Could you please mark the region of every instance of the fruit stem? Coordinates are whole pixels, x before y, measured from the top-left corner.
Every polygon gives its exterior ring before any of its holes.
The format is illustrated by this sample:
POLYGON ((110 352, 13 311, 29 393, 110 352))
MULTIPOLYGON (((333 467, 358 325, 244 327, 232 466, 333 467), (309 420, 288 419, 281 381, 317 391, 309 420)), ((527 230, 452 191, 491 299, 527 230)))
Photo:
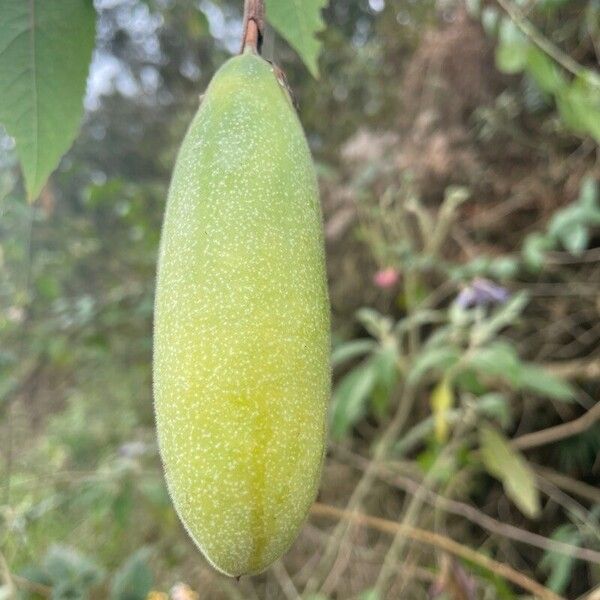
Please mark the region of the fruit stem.
POLYGON ((264 0, 244 0, 244 15, 241 53, 246 51, 250 51, 256 54, 260 54, 262 46, 264 27, 265 22, 264 17, 265 12, 264 5, 264 0))

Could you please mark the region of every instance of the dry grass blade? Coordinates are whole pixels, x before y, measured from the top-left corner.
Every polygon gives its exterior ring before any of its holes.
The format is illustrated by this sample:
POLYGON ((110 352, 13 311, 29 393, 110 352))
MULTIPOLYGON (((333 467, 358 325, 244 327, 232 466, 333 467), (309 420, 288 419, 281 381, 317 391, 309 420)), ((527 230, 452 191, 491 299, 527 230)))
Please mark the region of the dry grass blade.
MULTIPOLYGON (((466 519, 488 531, 544 550, 551 551, 591 562, 600 565, 600 552, 587 548, 583 548, 548 538, 533 532, 499 521, 468 504, 442 496, 431 490, 425 490, 424 497, 426 502, 446 512, 466 519)), ((377 471, 378 477, 383 481, 412 495, 416 494, 421 487, 418 482, 408 477, 394 473, 383 465, 379 465, 377 471)), ((338 449, 336 453, 341 454, 350 464, 362 470, 366 468, 370 461, 344 449, 338 449)))
MULTIPOLYGON (((352 511, 358 509, 369 492, 376 477, 376 466, 388 453, 408 419, 415 400, 414 388, 399 386, 395 394, 399 398, 397 411, 377 444, 371 466, 367 468, 356 486, 347 504, 347 510, 352 511)), ((352 519, 345 522, 341 520, 327 543, 318 566, 306 585, 306 592, 313 593, 322 587, 334 587, 333 579, 339 578, 346 567, 348 557, 340 559, 339 554, 351 533, 351 525, 357 524, 352 519)))
POLYGON ((401 525, 392 521, 319 503, 315 503, 311 509, 312 515, 341 520, 346 520, 390 534, 395 535, 399 533, 414 541, 434 546, 456 556, 472 562, 506 579, 542 600, 565 600, 563 598, 536 581, 517 571, 508 565, 495 560, 447 537, 430 531, 407 525, 401 525))

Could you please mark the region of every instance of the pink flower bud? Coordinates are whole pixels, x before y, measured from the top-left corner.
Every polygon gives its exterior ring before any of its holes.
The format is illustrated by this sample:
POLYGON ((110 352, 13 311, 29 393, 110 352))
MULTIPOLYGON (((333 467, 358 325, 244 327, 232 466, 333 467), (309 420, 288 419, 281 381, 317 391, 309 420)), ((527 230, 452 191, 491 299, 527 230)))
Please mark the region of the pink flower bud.
POLYGON ((373 281, 376 286, 382 289, 388 289, 396 285, 399 279, 399 272, 393 267, 388 267, 377 272, 376 272, 373 278, 373 281))

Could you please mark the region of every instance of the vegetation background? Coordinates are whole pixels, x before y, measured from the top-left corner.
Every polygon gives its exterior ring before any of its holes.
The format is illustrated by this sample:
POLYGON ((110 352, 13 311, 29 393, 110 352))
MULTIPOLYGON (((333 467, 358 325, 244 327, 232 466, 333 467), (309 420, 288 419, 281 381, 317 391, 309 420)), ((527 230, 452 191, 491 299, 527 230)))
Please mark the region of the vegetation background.
MULTIPOLYGON (((27 202, 13 137, 0 136, 0 598, 151 600, 234 599, 350 599, 599 598, 600 570, 600 403, 600 152, 600 3, 596 0, 331 0, 324 8, 319 80, 312 77, 297 54, 271 30, 263 52, 285 69, 317 164, 324 212, 334 329, 331 440, 318 502, 291 551, 265 574, 233 582, 215 573, 196 550, 176 518, 165 488, 155 441, 151 388, 152 305, 157 246, 170 172, 184 131, 213 72, 239 47, 242 13, 238 0, 96 0, 97 34, 80 135, 34 203, 27 202)), ((324 2, 306 2, 309 11, 324 2)))

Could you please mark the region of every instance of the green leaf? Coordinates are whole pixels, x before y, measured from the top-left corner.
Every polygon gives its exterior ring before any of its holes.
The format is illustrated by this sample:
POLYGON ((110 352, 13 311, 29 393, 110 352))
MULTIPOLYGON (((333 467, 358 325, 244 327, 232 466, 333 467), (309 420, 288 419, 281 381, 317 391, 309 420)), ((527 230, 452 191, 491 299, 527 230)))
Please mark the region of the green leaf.
MULTIPOLYGON (((431 416, 419 422, 404 434, 394 447, 394 452, 401 456, 406 455, 414 450, 418 446, 422 444, 426 438, 430 436, 435 430, 435 419, 431 416)), ((447 421, 453 424, 457 422, 462 413, 455 409, 448 412, 446 416, 447 421)))
POLYGON ((430 444, 427 449, 419 453, 416 460, 419 467, 428 480, 433 485, 441 485, 448 484, 453 477, 455 477, 460 467, 458 462, 461 461, 460 452, 444 453, 444 446, 437 444, 430 444))
POLYGON ((476 396, 485 393, 488 388, 481 380, 481 378, 472 368, 465 368, 456 373, 453 378, 453 381, 457 389, 468 392, 476 396))
POLYGON ((334 437, 340 438, 361 418, 365 411, 367 400, 372 391, 376 381, 376 371, 372 362, 368 361, 355 368, 342 379, 334 391, 332 398, 331 425, 331 432, 334 437))
POLYGON ((370 308, 362 308, 357 311, 356 316, 357 319, 371 335, 377 338, 382 338, 391 333, 393 326, 393 322, 391 318, 383 315, 374 309, 370 308))
POLYGON ((56 168, 62 155, 68 150, 76 135, 83 111, 82 104, 95 36, 95 15, 92 0, 0 0, 0 79, 2 86, 0 97, 0 120, 10 135, 14 137, 25 180, 28 197, 31 201, 37 197, 51 172, 56 168))
POLYGON ((45 557, 44 564, 44 569, 52 584, 52 600, 63 600, 82 599, 88 597, 88 590, 99 583, 103 577, 103 572, 93 561, 72 548, 61 546, 52 546, 45 557))
POLYGON ((498 340, 488 346, 473 351, 472 355, 469 361, 469 366, 481 374, 500 378, 505 380, 515 387, 518 387, 521 383, 521 378, 522 366, 519 358, 513 346, 505 341, 498 340))
POLYGON ((522 251, 525 264, 531 271, 536 272, 540 271, 544 263, 546 252, 550 250, 554 247, 554 241, 551 237, 538 233, 534 233, 527 236, 524 243, 522 251))
POLYGON ((133 486, 131 480, 125 480, 122 488, 115 497, 112 503, 112 511, 117 525, 123 529, 129 524, 132 512, 135 508, 134 503, 135 503, 133 495, 133 486))
POLYGON ((519 292, 510 298, 505 304, 498 307, 490 318, 473 327, 472 340, 475 345, 480 345, 492 338, 505 327, 512 325, 521 314, 529 300, 528 295, 524 292, 519 292))
POLYGON ((577 201, 584 209, 594 211, 594 212, 598 211, 598 198, 599 194, 598 189, 598 184, 593 177, 587 176, 584 179, 580 189, 580 193, 577 201))
POLYGON ((321 15, 321 10, 328 5, 328 0, 266 0, 267 20, 277 31, 297 52, 313 76, 318 78, 318 59, 322 43, 317 39, 316 34, 324 29, 325 25, 321 15))
POLYGON ((589 240, 588 230, 583 224, 574 224, 570 229, 564 232, 561 236, 562 243, 566 250, 567 250, 574 255, 580 255, 587 248, 589 240))
POLYGON ((549 94, 554 94, 566 86, 566 81, 559 70, 555 62, 535 46, 531 46, 528 51, 527 56, 527 70, 533 78, 540 89, 549 94))
POLYGON ((375 414, 381 417, 384 415, 388 408, 391 393, 398 379, 398 354, 395 346, 391 344, 383 347, 375 354, 371 360, 374 368, 376 381, 372 393, 371 401, 375 414))
POLYGON ((142 548, 132 555, 115 574, 112 583, 110 600, 145 600, 153 585, 153 574, 148 565, 149 551, 147 548, 142 548))
POLYGON ((566 125, 575 132, 593 137, 596 141, 600 143, 600 87, 597 80, 591 72, 585 72, 584 76, 579 76, 567 87, 560 91, 556 98, 560 114, 566 125))
POLYGON ((481 396, 477 399, 476 408, 478 413, 487 417, 498 420, 498 421, 502 427, 509 427, 511 420, 511 416, 510 407, 506 397, 499 393, 491 392, 481 396))
POLYGON ((495 35, 498 26, 499 18, 499 14, 498 10, 493 7, 485 6, 481 13, 481 19, 482 25, 485 31, 489 35, 495 35))
POLYGON ((575 394, 574 388, 567 382, 551 374, 544 369, 534 364, 527 363, 522 365, 521 374, 521 388, 529 390, 541 396, 557 400, 567 401, 572 400, 575 394))
POLYGON ((427 372, 433 369, 444 371, 454 365, 459 359, 459 353, 456 348, 448 346, 442 346, 444 347, 425 348, 422 352, 416 359, 406 381, 412 385, 417 384, 427 372))
POLYGON ((574 388, 568 383, 554 376, 535 364, 522 362, 515 349, 511 344, 501 340, 497 340, 486 347, 473 351, 467 366, 481 374, 501 379, 507 382, 516 390, 528 390, 545 397, 565 401, 571 400, 574 395, 574 388))
POLYGON ((578 201, 555 214, 550 223, 548 230, 550 236, 560 241, 564 248, 573 254, 577 255, 587 248, 589 237, 588 231, 590 227, 600 224, 600 210, 596 207, 588 206, 578 201))
POLYGON ((527 66, 528 56, 530 45, 527 39, 510 19, 505 17, 501 22, 499 32, 499 44, 496 50, 496 64, 499 70, 505 73, 512 74, 519 73, 527 66))
MULTIPOLYGON (((23 569, 18 572, 18 575, 31 582, 39 584, 50 588, 54 584, 42 565, 34 564, 28 564, 23 569)), ((17 596, 18 600, 37 600, 42 598, 41 596, 27 595, 17 596)), ((10 600, 15 600, 14 594, 10 596, 10 600)))
POLYGON ((339 345, 333 349, 331 359, 332 366, 337 366, 342 363, 353 358, 369 353, 377 347, 377 343, 373 340, 369 339, 361 339, 357 340, 353 340, 339 345))
POLYGON ((517 258, 505 257, 498 257, 489 262, 488 272, 496 279, 504 280, 513 278, 517 275, 519 268, 519 264, 517 258))
POLYGON ((540 504, 538 491, 534 484, 535 476, 529 465, 521 454, 511 447, 507 439, 497 431, 483 424, 479 431, 479 437, 482 460, 488 472, 502 482, 506 494, 525 515, 531 518, 537 517, 540 511, 540 504))
MULTIPOLYGON (((540 567, 550 573, 545 585, 558 594, 562 594, 565 590, 571 580, 573 574, 574 558, 566 554, 547 550, 540 562, 540 567)), ((569 544, 575 546, 581 545, 581 537, 576 527, 570 524, 566 524, 558 527, 551 535, 552 540, 569 544)))

